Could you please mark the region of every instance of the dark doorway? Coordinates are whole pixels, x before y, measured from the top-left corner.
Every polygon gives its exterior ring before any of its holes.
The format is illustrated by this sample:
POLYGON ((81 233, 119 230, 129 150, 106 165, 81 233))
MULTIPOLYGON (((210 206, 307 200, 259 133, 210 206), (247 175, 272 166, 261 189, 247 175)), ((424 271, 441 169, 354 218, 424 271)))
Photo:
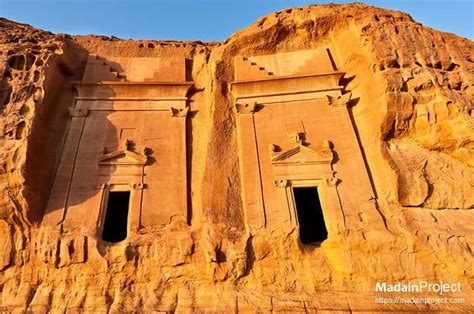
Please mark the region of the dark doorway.
POLYGON ((127 229, 128 213, 130 198, 130 191, 122 191, 118 192, 110 191, 108 196, 108 200, 106 210, 103 232, 103 240, 110 242, 119 242, 123 240, 127 237, 127 229))
POLYGON ((322 241, 327 239, 327 232, 317 188, 315 187, 299 187, 293 189, 299 225, 299 234, 301 243, 308 244, 322 241))

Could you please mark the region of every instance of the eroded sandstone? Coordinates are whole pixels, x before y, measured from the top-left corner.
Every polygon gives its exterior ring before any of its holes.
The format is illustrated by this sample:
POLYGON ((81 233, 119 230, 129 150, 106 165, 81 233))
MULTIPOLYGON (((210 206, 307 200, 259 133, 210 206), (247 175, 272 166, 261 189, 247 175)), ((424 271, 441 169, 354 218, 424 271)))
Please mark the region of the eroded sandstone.
MULTIPOLYGON (((238 310, 243 311, 302 311, 325 310, 354 311, 407 310, 468 311, 473 305, 473 205, 473 47, 472 41, 424 27, 406 14, 357 4, 316 6, 286 10, 265 17, 221 43, 121 40, 109 37, 56 35, 1 19, 0 51, 1 163, 0 269, 1 309, 7 311, 61 312, 238 310), (91 101, 99 107, 105 103, 99 97, 138 97, 138 103, 164 94, 163 81, 174 85, 177 81, 193 83, 184 93, 166 94, 188 98, 180 105, 166 104, 173 108, 157 126, 183 118, 179 132, 170 127, 151 132, 173 144, 180 135, 185 145, 176 153, 165 163, 181 167, 162 180, 182 179, 183 168, 187 176, 184 189, 187 196, 177 212, 165 202, 159 209, 143 208, 143 221, 130 226, 126 240, 112 245, 102 240, 96 212, 102 204, 98 197, 78 198, 76 216, 47 209, 68 143, 67 134, 73 134, 70 121, 85 117, 76 97, 97 97, 91 101), (329 238, 316 247, 300 244, 297 223, 278 200, 289 181, 296 180, 271 170, 289 152, 295 156, 301 151, 311 152, 297 164, 323 163, 324 186, 341 198, 322 196, 323 209, 341 207, 327 222, 329 238), (463 292, 451 296, 465 299, 463 304, 437 305, 375 304, 374 284, 378 281, 396 282, 417 280, 461 282, 463 292), (275 78, 297 77, 299 87, 313 76, 319 78, 307 84, 316 100, 299 114, 299 121, 275 122, 276 138, 268 148, 267 121, 283 116, 267 114, 268 98, 275 78), (248 195, 259 191, 259 185, 248 185, 252 169, 249 127, 254 116, 257 142, 261 145, 257 159, 269 163, 262 170, 263 202, 267 204, 263 221, 258 198, 254 202, 248 195), (301 54, 285 66, 285 54, 306 51, 330 52, 327 60, 319 55, 300 66, 301 54), (143 91, 140 86, 154 82, 156 94, 143 91), (331 93, 315 94, 324 83, 331 93), (312 126, 308 121, 313 116, 322 119, 312 126), (168 60, 149 73, 158 60, 168 60), (246 62, 261 63, 257 70, 246 62), (342 72, 334 83, 328 78, 342 72), (312 106, 326 106, 315 112, 312 106)), ((135 166, 146 156, 142 146, 154 149, 150 157, 161 158, 159 148, 141 142, 133 135, 137 147, 122 146, 119 136, 100 153, 107 168, 116 156, 135 156, 135 166)), ((300 103, 307 90, 296 92, 291 82, 276 87, 285 90, 293 102, 300 103)), ((96 124, 110 123, 120 129, 120 121, 105 117, 96 124)), ((131 100, 113 99, 113 106, 129 106, 131 100)), ((93 171, 86 167, 77 171, 85 177, 93 171)), ((293 117, 292 106, 285 113, 293 117)))

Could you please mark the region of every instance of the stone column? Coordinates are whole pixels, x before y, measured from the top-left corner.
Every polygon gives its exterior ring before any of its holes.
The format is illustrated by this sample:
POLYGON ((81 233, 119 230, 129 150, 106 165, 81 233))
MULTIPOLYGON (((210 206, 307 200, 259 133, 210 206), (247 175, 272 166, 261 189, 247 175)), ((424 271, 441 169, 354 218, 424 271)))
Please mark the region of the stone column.
POLYGON ((266 226, 266 216, 262 190, 261 176, 257 143, 254 119, 255 103, 253 104, 236 104, 235 109, 238 115, 237 122, 237 126, 239 150, 239 157, 241 173, 242 195, 246 222, 252 231, 266 226))
POLYGON ((88 114, 88 109, 74 108, 69 108, 71 119, 66 138, 64 148, 51 191, 50 197, 46 209, 43 221, 43 225, 55 226, 63 221, 65 217, 67 208, 67 202, 69 195, 72 180, 74 172, 74 168, 86 118, 88 114))
POLYGON ((186 119, 189 111, 189 107, 177 108, 171 107, 170 109, 172 117, 175 118, 180 125, 180 129, 182 130, 180 139, 181 143, 178 147, 182 147, 183 151, 182 158, 182 169, 184 169, 183 173, 180 177, 184 178, 183 179, 181 191, 183 191, 181 203, 183 209, 182 216, 186 217, 186 221, 190 224, 191 217, 188 213, 188 200, 187 195, 188 191, 187 182, 188 182, 187 175, 187 154, 186 135, 187 137, 186 130, 186 119))

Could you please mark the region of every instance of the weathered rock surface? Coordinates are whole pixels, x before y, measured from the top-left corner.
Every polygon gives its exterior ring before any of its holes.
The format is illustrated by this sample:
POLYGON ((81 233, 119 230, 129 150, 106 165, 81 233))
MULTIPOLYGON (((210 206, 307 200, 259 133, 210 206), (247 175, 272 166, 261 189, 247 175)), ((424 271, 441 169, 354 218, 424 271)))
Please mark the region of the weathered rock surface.
POLYGON ((360 4, 315 6, 286 10, 265 17, 221 43, 122 40, 109 37, 56 35, 2 19, 0 23, 0 233, 0 310, 7 312, 44 312, 195 311, 199 310, 226 311, 309 311, 318 310, 361 311, 401 310, 469 311, 474 307, 474 271, 473 266, 474 222, 474 127, 474 45, 472 41, 424 27, 404 13, 379 9, 360 4), (67 108, 73 102, 74 92, 69 82, 81 79, 88 54, 96 54, 106 58, 182 56, 191 61, 186 65, 195 86, 188 96, 195 114, 190 120, 192 155, 189 162, 192 220, 191 228, 180 220, 172 220, 162 228, 130 234, 126 241, 110 246, 93 237, 40 227, 68 118, 67 108), (363 220, 347 224, 347 229, 329 244, 316 248, 300 246, 296 230, 264 229, 251 233, 247 230, 242 206, 235 115, 227 84, 233 80, 232 58, 238 55, 259 55, 318 48, 330 48, 337 68, 346 73, 341 84, 353 96, 351 115, 367 165, 385 227, 379 230, 363 220), (464 299, 461 304, 378 304, 374 302, 374 282, 419 281, 461 282, 463 292, 449 296, 464 299))

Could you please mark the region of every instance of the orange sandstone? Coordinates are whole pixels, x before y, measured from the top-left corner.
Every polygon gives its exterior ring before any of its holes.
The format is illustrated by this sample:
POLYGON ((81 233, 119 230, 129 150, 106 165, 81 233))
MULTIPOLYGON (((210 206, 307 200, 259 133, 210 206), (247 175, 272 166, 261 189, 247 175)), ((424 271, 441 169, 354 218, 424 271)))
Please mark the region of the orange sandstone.
MULTIPOLYGON (((472 253, 474 243, 473 144, 474 44, 469 40, 424 27, 405 14, 359 4, 315 6, 286 10, 265 17, 221 43, 121 40, 109 37, 56 35, 4 19, 0 20, 0 166, 0 271, 0 310, 7 312, 199 311, 423 311, 468 311, 474 307, 472 253), (465 300, 458 304, 380 304, 374 298, 387 295, 375 291, 376 282, 416 282, 421 281, 459 283, 461 291, 447 296, 465 300), (308 215, 306 200, 315 201, 308 215)), ((437 293, 425 293, 423 297, 437 297, 437 293)))

